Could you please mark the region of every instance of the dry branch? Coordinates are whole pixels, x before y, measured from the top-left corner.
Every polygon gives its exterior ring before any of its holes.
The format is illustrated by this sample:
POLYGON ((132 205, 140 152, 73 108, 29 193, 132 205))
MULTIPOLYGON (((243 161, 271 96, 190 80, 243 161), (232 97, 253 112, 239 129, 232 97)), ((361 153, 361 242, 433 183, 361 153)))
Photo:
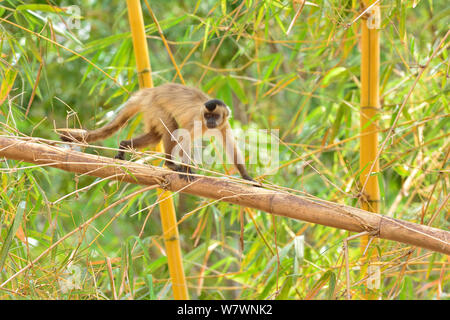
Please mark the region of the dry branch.
POLYGON ((368 232, 372 235, 381 238, 400 242, 447 254, 450 254, 450 232, 418 224, 391 218, 352 207, 330 203, 325 201, 307 199, 293 194, 251 186, 235 182, 231 180, 209 177, 197 177, 193 182, 189 183, 179 178, 178 174, 162 168, 88 154, 40 143, 35 139, 28 139, 24 140, 6 137, 0 137, 0 157, 54 167, 71 172, 104 178, 110 177, 112 179, 142 185, 158 185, 167 190, 183 192, 198 196, 215 199, 243 206, 255 208, 269 213, 355 232, 368 232))

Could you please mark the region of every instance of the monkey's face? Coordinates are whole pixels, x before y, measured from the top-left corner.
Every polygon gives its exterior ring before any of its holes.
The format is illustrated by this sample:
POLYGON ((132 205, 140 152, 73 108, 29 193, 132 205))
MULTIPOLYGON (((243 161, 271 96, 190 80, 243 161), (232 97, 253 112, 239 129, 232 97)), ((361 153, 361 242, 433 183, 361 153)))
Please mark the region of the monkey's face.
POLYGON ((203 116, 204 118, 204 123, 207 128, 210 129, 218 128, 223 121, 222 116, 221 114, 213 112, 204 112, 203 116))
POLYGON ((217 99, 213 99, 206 102, 202 110, 202 116, 204 124, 208 129, 220 128, 225 122, 228 118, 230 114, 229 108, 222 101, 217 99))

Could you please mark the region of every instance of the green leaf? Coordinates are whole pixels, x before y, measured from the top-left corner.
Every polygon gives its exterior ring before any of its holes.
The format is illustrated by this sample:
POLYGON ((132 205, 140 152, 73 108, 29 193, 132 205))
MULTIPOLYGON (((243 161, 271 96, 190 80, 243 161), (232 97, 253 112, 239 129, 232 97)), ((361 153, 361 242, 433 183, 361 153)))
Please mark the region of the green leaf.
POLYGON ((203 44, 202 51, 205 51, 206 46, 208 39, 209 31, 211 24, 211 20, 209 18, 206 20, 206 24, 203 40, 203 44))
POLYGON ((232 90, 228 83, 225 84, 227 85, 222 86, 217 92, 217 98, 223 100, 228 106, 232 105, 232 90))
POLYGON ((277 66, 282 58, 282 55, 279 53, 275 54, 266 56, 264 60, 271 60, 269 67, 268 67, 264 76, 264 80, 267 80, 271 75, 276 66, 277 66))
POLYGON ((254 28, 255 30, 259 29, 259 24, 260 24, 263 17, 264 17, 265 7, 263 6, 261 6, 258 13, 257 17, 254 24, 254 28))
POLYGON ((289 292, 292 287, 293 279, 292 277, 287 277, 282 286, 280 293, 276 298, 276 300, 287 300, 289 296, 289 292))
POLYGON ((286 30, 281 20, 278 15, 275 15, 274 17, 276 21, 282 30, 285 35, 286 31, 286 30))
POLYGON ((332 299, 333 295, 336 285, 336 276, 334 272, 330 271, 327 272, 330 272, 329 279, 328 288, 327 299, 332 299))
POLYGON ((157 298, 154 291, 153 280, 153 278, 151 274, 150 274, 145 277, 145 278, 147 285, 149 289, 149 300, 156 300, 157 298))
POLYGON ((334 143, 333 142, 339 131, 344 114, 346 106, 346 105, 342 103, 342 104, 339 105, 335 120, 333 123, 332 127, 332 131, 330 137, 330 143, 334 143))
POLYGON ((222 13, 223 15, 227 15, 227 0, 221 0, 221 7, 222 13))
POLYGON ((161 256, 161 257, 155 260, 147 266, 146 271, 146 272, 151 273, 153 273, 161 267, 166 265, 167 263, 167 257, 165 256, 161 256))
POLYGON ((236 95, 241 101, 243 103, 248 103, 248 99, 245 93, 245 92, 240 85, 238 81, 234 78, 230 76, 228 78, 227 76, 228 84, 236 95))
POLYGON ((320 279, 315 282, 311 289, 314 296, 316 295, 318 290, 319 290, 329 282, 329 285, 327 293, 329 299, 332 295, 334 291, 336 281, 336 277, 333 272, 330 270, 328 271, 327 271, 322 275, 320 279))
POLYGON ((13 222, 7 233, 7 235, 0 252, 0 271, 2 270, 10 247, 12 243, 14 237, 22 221, 24 211, 26 206, 26 202, 25 201, 21 201, 18 206, 13 222))
POLYGON ((336 77, 348 69, 344 68, 346 67, 338 67, 331 69, 325 76, 322 82, 323 86, 328 86, 328 85, 332 79, 336 77))
POLYGON ((65 10, 61 9, 61 8, 45 4, 28 4, 26 5, 20 5, 16 7, 16 10, 21 11, 25 10, 38 11, 49 12, 56 13, 60 13, 65 14, 65 10))

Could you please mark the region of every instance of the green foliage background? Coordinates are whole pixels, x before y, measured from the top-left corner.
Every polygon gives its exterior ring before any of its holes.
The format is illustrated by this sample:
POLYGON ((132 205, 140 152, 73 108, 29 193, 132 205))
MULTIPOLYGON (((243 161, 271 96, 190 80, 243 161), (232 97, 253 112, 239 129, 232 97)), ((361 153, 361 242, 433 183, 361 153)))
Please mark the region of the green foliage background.
MULTIPOLYGON (((358 151, 360 82, 359 15, 361 7, 358 1, 326 1, 308 2, 288 34, 289 27, 296 12, 291 1, 257 0, 235 1, 149 1, 188 85, 200 88, 230 105, 234 112, 233 128, 280 129, 280 168, 275 174, 262 177, 264 181, 330 201, 358 206, 359 182, 359 158, 358 151)), ((55 169, 7 160, 1 162, 0 231, 0 299, 168 299, 172 297, 166 258, 164 253, 158 208, 154 208, 147 222, 148 208, 157 200, 155 191, 148 191, 115 207, 93 222, 88 228, 64 241, 29 269, 2 286, 4 282, 60 238, 106 207, 142 187, 81 176, 55 169), (28 244, 13 236, 21 222, 28 244), (88 186, 89 188, 58 201, 61 197, 88 186), (107 269, 106 258, 111 258, 112 276, 107 269)), ((65 126, 91 128, 101 126, 138 87, 125 1, 6 1, 0 2, 1 58, 0 135, 27 136, 58 140, 52 129, 65 126), (58 7, 77 6, 72 13, 52 8, 49 3, 58 7)), ((185 267, 191 299, 344 299, 345 271, 342 254, 342 240, 350 234, 344 231, 272 216, 265 213, 189 196, 175 195, 178 217, 193 213, 179 225, 185 267), (243 252, 240 245, 241 215, 243 215, 243 252)), ((404 220, 427 223, 434 216, 433 226, 448 230, 448 141, 448 39, 415 88, 380 159, 381 212, 404 220)), ((448 30, 450 8, 445 1, 399 1, 382 1, 381 42, 381 137, 383 141, 416 77, 448 30)), ((446 256, 387 241, 378 241, 369 248, 375 251, 382 278, 380 286, 371 292, 384 299, 425 299, 448 298, 449 282, 448 262, 446 256)), ((155 85, 180 80, 145 5, 142 1, 155 85)), ((364 298, 368 290, 359 266, 361 254, 357 241, 352 241, 350 251, 352 293, 355 298, 364 298)), ((100 144, 110 148, 139 129, 136 122, 100 144)), ((84 151, 113 157, 115 151, 93 148, 84 151)), ((249 169, 257 175, 263 172, 260 164, 249 169)), ((224 172, 220 165, 213 170, 224 172)))

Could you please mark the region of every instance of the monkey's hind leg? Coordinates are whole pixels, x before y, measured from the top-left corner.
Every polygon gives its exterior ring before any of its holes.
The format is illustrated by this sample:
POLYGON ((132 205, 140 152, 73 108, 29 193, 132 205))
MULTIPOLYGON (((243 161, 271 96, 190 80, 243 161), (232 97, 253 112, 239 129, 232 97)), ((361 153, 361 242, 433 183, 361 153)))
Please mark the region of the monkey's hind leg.
POLYGON ((160 135, 153 130, 143 135, 128 140, 124 140, 120 142, 119 149, 120 150, 115 157, 116 159, 125 160, 125 154, 124 150, 131 148, 140 148, 148 146, 157 144, 161 139, 161 135, 160 135))

